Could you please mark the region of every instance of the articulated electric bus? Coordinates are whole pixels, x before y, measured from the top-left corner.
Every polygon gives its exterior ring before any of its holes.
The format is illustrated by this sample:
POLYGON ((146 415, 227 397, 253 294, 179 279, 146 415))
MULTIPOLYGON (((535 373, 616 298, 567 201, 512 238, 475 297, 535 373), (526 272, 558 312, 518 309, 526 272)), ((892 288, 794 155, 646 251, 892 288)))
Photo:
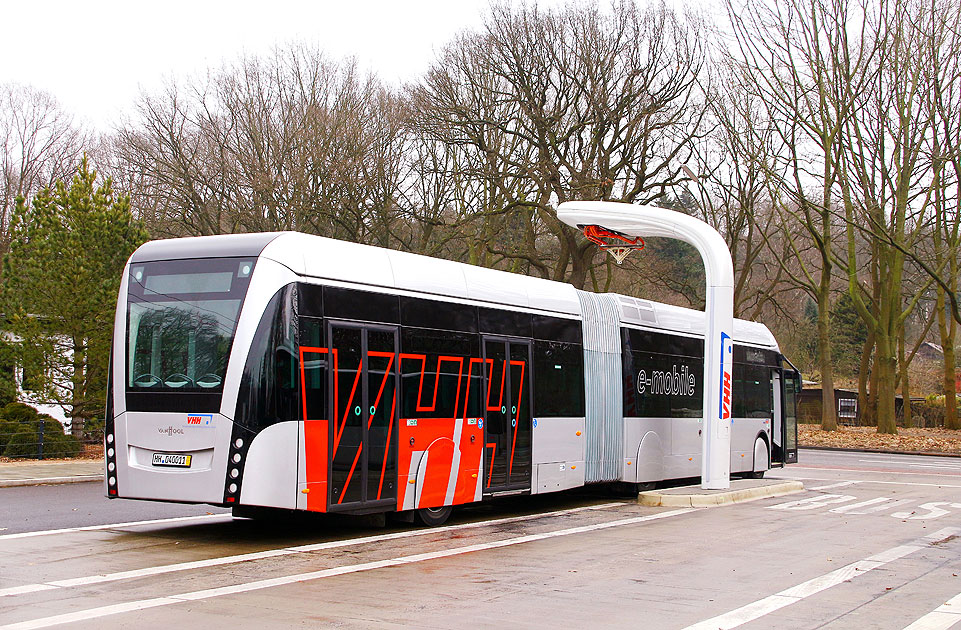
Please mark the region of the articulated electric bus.
MULTIPOLYGON (((106 496, 231 506, 237 514, 260 507, 343 513, 397 512, 430 525, 445 521, 452 507, 507 494, 537 494, 608 482, 641 484, 700 475, 704 313, 614 294, 592 294, 566 284, 293 232, 185 238, 150 242, 135 251, 125 270, 117 306, 106 424, 106 496)), ((771 466, 796 461, 795 395, 800 382, 765 325, 735 320, 731 472, 759 476, 771 466)))

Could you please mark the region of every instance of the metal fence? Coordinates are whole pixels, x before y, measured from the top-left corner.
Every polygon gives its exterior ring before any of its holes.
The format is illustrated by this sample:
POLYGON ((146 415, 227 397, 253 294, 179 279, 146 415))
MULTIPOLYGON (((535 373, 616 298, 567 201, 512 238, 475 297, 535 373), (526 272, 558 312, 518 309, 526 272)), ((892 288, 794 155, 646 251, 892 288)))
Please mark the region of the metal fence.
POLYGON ((102 444, 103 434, 102 425, 93 427, 84 431, 80 439, 66 432, 64 425, 54 419, 42 416, 33 420, 17 422, 0 422, 0 457, 12 459, 57 459, 78 457, 84 453, 86 444, 102 444))

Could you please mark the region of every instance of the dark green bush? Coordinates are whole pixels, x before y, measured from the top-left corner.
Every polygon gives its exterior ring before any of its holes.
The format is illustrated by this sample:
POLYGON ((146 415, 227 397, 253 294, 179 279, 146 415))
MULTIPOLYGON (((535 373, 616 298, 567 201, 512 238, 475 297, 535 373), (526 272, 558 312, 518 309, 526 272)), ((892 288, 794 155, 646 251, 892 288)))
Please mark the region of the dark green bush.
POLYGON ((10 439, 20 428, 20 424, 15 422, 8 421, 0 417, 0 455, 4 452, 6 446, 10 439))
POLYGON ((9 440, 3 453, 4 456, 12 458, 36 458, 38 453, 38 433, 28 424, 22 424, 19 429, 9 440))
MULTIPOLYGON (((54 420, 55 425, 53 431, 45 431, 44 436, 43 454, 44 458, 69 458, 78 456, 82 450, 82 446, 79 440, 72 436, 62 433, 60 424, 54 420)), ((50 426, 48 422, 47 427, 50 426)))
MULTIPOLYGON (((49 416, 39 416, 38 419, 30 420, 19 423, 3 422, 2 426, 8 427, 7 439, 3 440, 4 436, 0 433, 0 441, 3 441, 3 448, 0 452, 3 456, 13 458, 36 458, 41 437, 40 428, 42 418, 43 422, 43 458, 61 458, 76 457, 82 450, 81 442, 72 436, 64 434, 62 425, 55 419, 49 416), (9 428, 16 429, 9 432, 9 428)), ((0 427, 0 432, 5 430, 0 427)))
POLYGON ((0 412, 0 416, 8 421, 17 422, 25 422, 38 419, 39 414, 35 408, 26 404, 18 402, 6 404, 0 412))

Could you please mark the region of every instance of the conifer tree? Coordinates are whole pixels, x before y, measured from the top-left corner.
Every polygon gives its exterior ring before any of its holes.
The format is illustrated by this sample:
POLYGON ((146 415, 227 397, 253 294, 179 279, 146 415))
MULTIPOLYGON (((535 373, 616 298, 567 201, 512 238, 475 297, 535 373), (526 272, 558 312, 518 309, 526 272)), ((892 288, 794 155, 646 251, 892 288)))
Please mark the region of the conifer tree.
POLYGON ((109 356, 117 296, 124 264, 135 249, 148 238, 145 229, 131 214, 128 196, 116 193, 109 178, 97 185, 97 175, 84 156, 71 182, 57 182, 53 188, 40 191, 29 203, 21 197, 17 200, 11 222, 12 243, 4 259, 0 297, 8 328, 17 340, 18 365, 35 367, 29 375, 31 389, 38 399, 60 405, 71 420, 72 433, 80 437, 86 420, 103 417, 109 356))

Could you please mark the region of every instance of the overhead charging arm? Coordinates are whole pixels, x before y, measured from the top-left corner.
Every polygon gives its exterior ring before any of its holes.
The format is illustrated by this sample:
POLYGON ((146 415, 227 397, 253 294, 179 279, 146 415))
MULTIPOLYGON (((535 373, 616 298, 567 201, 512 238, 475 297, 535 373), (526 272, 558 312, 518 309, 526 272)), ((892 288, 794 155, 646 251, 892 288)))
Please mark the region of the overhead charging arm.
POLYGON ((598 201, 573 201, 560 204, 556 214, 561 221, 577 228, 587 225, 596 225, 630 236, 675 238, 691 244, 698 250, 704 263, 706 280, 705 311, 704 396, 701 469, 702 473, 701 487, 707 489, 726 489, 730 487, 730 454, 732 398, 732 361, 733 297, 734 277, 732 260, 726 242, 714 228, 699 219, 674 211, 650 206, 598 201))

